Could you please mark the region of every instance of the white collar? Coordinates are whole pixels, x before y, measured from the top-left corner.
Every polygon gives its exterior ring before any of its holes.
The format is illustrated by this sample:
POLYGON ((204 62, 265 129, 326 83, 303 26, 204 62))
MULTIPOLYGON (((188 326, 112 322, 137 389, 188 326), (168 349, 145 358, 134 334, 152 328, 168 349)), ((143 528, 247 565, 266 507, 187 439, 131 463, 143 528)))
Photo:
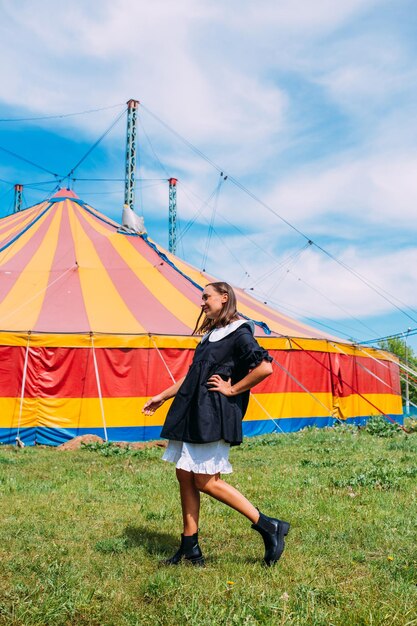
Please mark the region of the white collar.
POLYGON ((219 341, 227 336, 233 332, 243 324, 248 324, 251 328, 253 335, 254 333, 254 323, 250 320, 237 320, 224 327, 216 328, 211 331, 203 336, 201 342, 205 341, 208 337, 209 342, 215 342, 219 341))

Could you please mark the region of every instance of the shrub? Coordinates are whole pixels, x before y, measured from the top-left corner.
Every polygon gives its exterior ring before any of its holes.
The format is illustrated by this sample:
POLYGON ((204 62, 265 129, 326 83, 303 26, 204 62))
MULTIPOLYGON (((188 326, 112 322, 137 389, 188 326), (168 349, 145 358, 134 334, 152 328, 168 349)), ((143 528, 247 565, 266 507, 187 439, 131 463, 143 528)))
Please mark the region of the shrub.
POLYGON ((383 415, 375 415, 370 417, 364 429, 371 435, 387 438, 392 437, 401 431, 400 425, 389 422, 383 415))

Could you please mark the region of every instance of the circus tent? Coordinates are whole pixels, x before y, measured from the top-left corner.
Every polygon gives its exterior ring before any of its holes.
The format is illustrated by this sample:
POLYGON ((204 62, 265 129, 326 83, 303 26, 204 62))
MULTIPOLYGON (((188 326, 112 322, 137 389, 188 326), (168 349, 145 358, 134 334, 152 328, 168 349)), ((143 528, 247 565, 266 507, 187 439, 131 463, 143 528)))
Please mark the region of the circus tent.
MULTIPOLYGON (((146 235, 122 233, 119 225, 84 202, 70 190, 60 190, 53 198, 0 220, 0 442, 14 444, 16 437, 28 444, 43 443, 57 445, 77 435, 95 433, 111 441, 138 441, 158 438, 169 402, 151 417, 140 413, 146 400, 186 373, 199 338, 190 335, 200 310, 201 292, 205 284, 215 279, 168 253, 146 235)), ((384 414, 400 421, 402 414, 398 366, 391 355, 375 349, 365 349, 324 334, 282 314, 237 288, 239 314, 255 321, 257 339, 274 357, 274 373, 253 390, 244 425, 245 435, 279 431, 294 431, 309 425, 323 426, 332 424, 339 419, 359 422, 372 414, 384 414)))

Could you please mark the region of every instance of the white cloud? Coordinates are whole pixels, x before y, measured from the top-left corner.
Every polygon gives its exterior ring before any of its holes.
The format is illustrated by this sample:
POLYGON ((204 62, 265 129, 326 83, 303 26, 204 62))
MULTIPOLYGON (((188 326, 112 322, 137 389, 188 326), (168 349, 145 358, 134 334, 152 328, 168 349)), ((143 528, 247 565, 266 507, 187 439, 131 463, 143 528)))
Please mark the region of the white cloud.
POLYGON ((305 167, 286 178, 285 182, 277 184, 267 195, 267 202, 290 221, 300 227, 307 235, 320 234, 324 236, 343 236, 353 233, 358 237, 358 229, 369 229, 365 236, 372 239, 372 229, 376 226, 393 231, 406 228, 408 232, 416 232, 417 222, 414 218, 417 201, 417 152, 394 154, 369 155, 365 157, 348 154, 336 164, 317 164, 313 167, 305 167), (347 232, 340 232, 341 225, 348 227, 347 232), (337 218, 337 222, 328 221, 332 218, 337 218))
MULTIPOLYGON (((227 247, 231 247, 234 254, 241 259, 243 267, 234 263, 226 247, 219 244, 211 254, 208 270, 216 276, 225 277, 230 281, 248 288, 253 287, 256 296, 279 309, 281 302, 284 307, 289 306, 300 315, 316 318, 322 317, 335 320, 340 320, 352 317, 363 319, 366 323, 367 317, 389 313, 396 306, 404 310, 404 303, 417 309, 417 293, 415 289, 417 282, 417 247, 391 252, 381 250, 379 254, 370 254, 366 248, 358 249, 351 247, 339 259, 353 271, 349 271, 314 248, 303 253, 298 262, 290 259, 279 267, 277 263, 269 262, 245 241, 226 239, 227 247), (249 272, 250 276, 243 279, 244 270, 249 272), (360 274, 364 280, 359 279, 354 273, 360 274), (375 289, 370 288, 366 283, 371 284, 375 289)), ((265 245, 268 246, 268 239, 264 237, 265 245)))
MULTIPOLYGON (((21 0, 18 5, 10 0, 2 2, 0 26, 0 57, 8 61, 2 65, 0 100, 6 110, 39 115, 69 112, 107 106, 135 97, 228 173, 234 176, 283 217, 306 234, 376 279, 384 267, 384 286, 410 301, 415 295, 409 280, 414 279, 415 251, 411 241, 415 234, 417 143, 415 57, 400 26, 408 21, 407 6, 396 3, 397 19, 391 22, 389 0, 265 0, 222 3, 202 0, 154 1, 115 0, 92 3, 75 0, 64 6, 50 0, 37 3, 21 0), (386 243, 395 234, 404 238, 405 248, 387 252, 386 243)), ((170 175, 180 178, 178 212, 183 221, 191 218, 216 186, 220 175, 143 110, 139 113, 156 151, 170 175), (191 200, 182 194, 181 184, 199 197, 191 200)), ((306 242, 229 181, 223 185, 218 200, 216 227, 222 229, 221 215, 245 230, 271 255, 287 254, 306 242)), ((340 275, 328 260, 309 254, 301 257, 303 276, 359 316, 386 311, 388 305, 362 285, 340 275)), ((251 274, 265 272, 273 260, 224 227, 233 256, 217 242, 212 272, 224 276, 224 266, 237 278, 248 278, 235 257, 251 267, 251 274)), ((45 124, 44 128, 91 144, 118 114, 112 110, 45 124)), ((167 188, 162 185, 137 194, 152 232, 152 218, 160 225, 167 210, 167 188)), ((284 279, 286 296, 294 302, 306 301, 315 315, 329 315, 330 307, 289 274, 284 279)), ((119 168, 125 131, 121 123, 108 138, 109 170, 119 168)), ((164 177, 142 133, 140 149, 148 155, 138 177, 164 177)), ((196 234, 185 242, 189 254, 200 260, 206 237, 196 234)), ((84 168, 98 176, 103 163, 93 155, 84 168)), ((120 199, 99 200, 115 216, 120 199)), ((198 220, 200 227, 206 225, 213 210, 213 200, 198 220)), ((83 149, 75 143, 68 164, 75 163, 83 149)), ((14 180, 13 167, 6 167, 4 178, 14 180)), ((53 155, 42 155, 40 162, 50 163, 53 155)), ((112 191, 112 185, 99 186, 98 191, 112 191)))

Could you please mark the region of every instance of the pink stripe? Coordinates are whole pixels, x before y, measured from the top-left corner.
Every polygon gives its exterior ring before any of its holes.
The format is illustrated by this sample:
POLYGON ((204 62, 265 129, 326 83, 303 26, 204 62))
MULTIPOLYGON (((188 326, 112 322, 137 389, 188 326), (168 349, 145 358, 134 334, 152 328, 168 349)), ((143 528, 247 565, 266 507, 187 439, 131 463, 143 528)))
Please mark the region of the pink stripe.
POLYGON ((18 215, 14 215, 4 218, 0 223, 0 237, 5 234, 2 244, 3 245, 8 241, 6 240, 13 238, 19 231, 23 227, 25 222, 29 222, 34 217, 34 213, 32 210, 30 215, 26 212, 19 213, 18 215), (13 233, 9 233, 11 229, 13 229, 13 233))
POLYGON ((148 261, 157 268, 164 277, 187 298, 198 307, 201 305, 201 291, 175 269, 161 258, 145 240, 139 237, 127 237, 130 244, 148 261))
MULTIPOLYGON (((90 238, 108 274, 124 302, 138 322, 149 332, 153 333, 182 334, 190 334, 190 328, 173 315, 162 303, 140 280, 114 248, 106 236, 99 233, 86 221, 81 211, 79 211, 79 217, 85 231, 90 238)), ((126 240, 133 239, 126 236, 126 240)), ((168 306, 173 303, 167 303, 168 306)))
POLYGON ((3 218, 4 221, 0 221, 0 240, 2 233, 6 235, 1 242, 2 246, 12 239, 22 230, 46 208, 46 203, 42 203, 42 204, 23 211, 17 214, 3 218), (14 229, 12 233, 8 232, 10 229, 14 229))
MULTIPOLYGON (((200 291, 171 266, 163 261, 146 241, 140 238, 130 238, 132 244, 146 258, 153 264, 159 263, 158 269, 167 279, 196 305, 200 307, 201 301, 201 291, 200 291)), ((268 318, 274 320, 278 327, 270 328, 276 336, 280 334, 280 327, 286 336, 291 329, 295 336, 309 337, 314 338, 328 336, 314 329, 306 328, 298 324, 296 320, 287 319, 283 319, 278 312, 273 309, 269 308, 267 314, 268 318), (285 325, 285 329, 281 327, 285 325)), ((235 289, 238 297, 238 309, 241 302, 260 314, 257 321, 264 321, 265 313, 257 301, 249 296, 239 289, 235 289)), ((217 278, 213 277, 208 274, 204 273, 204 284, 212 282, 218 282, 217 278)), ((262 330, 256 328, 256 336, 265 336, 262 330)))
POLYGON ((91 330, 84 302, 79 276, 73 240, 67 208, 64 204, 56 251, 51 267, 48 284, 40 314, 34 327, 36 331, 45 332, 85 332, 91 330))
MULTIPOLYGON (((201 299, 201 292, 189 281, 170 265, 162 260, 161 258, 145 240, 139 237, 126 237, 126 239, 144 258, 155 266, 167 280, 195 305, 200 307, 201 299)), ((315 329, 303 325, 295 320, 285 318, 276 310, 269 308, 267 314, 268 318, 276 323, 277 327, 271 329, 275 335, 281 334, 280 329, 282 329, 284 335, 288 335, 290 331, 295 336, 309 337, 313 338, 330 336, 315 329)), ((259 313, 258 321, 263 321, 266 314, 258 302, 240 289, 236 289, 240 302, 259 313)), ((158 325, 158 330, 152 330, 148 332, 161 332, 161 326, 165 332, 177 332, 178 334, 189 333, 191 329, 177 320, 177 327, 180 323, 185 330, 166 330, 166 310, 163 306, 164 315, 159 320, 158 324, 154 324, 152 326, 158 325)), ((204 274, 206 282, 215 282, 219 280, 207 274, 204 274)), ((132 312, 139 321, 141 320, 133 311, 137 311, 138 302, 133 302, 135 308, 131 308, 132 312)), ((113 280, 121 293, 120 278, 113 280)), ((153 294, 142 285, 142 288, 146 290, 147 298, 153 298, 153 294)), ((115 232, 112 227, 104 223, 103 227, 110 232, 115 232)), ((100 217, 100 213, 91 207, 87 205, 89 209, 100 217)), ((256 335, 264 336, 263 332, 257 329, 256 335)), ((147 328, 152 328, 143 322, 141 322, 147 328)), ((150 321, 155 321, 153 314, 150 321)), ((135 282, 138 278, 133 274, 135 282)), ((159 300, 155 299, 161 308, 159 300)), ((143 319, 143 311, 140 313, 143 319)), ((77 209, 81 212, 77 204, 77 209)))
POLYGON ((0 283, 0 300, 4 299, 13 287, 23 271, 25 271, 35 253, 42 244, 48 233, 49 228, 55 212, 51 210, 47 215, 44 222, 32 236, 21 250, 13 257, 8 262, 7 260, 1 265, 2 275, 2 279, 0 283))

